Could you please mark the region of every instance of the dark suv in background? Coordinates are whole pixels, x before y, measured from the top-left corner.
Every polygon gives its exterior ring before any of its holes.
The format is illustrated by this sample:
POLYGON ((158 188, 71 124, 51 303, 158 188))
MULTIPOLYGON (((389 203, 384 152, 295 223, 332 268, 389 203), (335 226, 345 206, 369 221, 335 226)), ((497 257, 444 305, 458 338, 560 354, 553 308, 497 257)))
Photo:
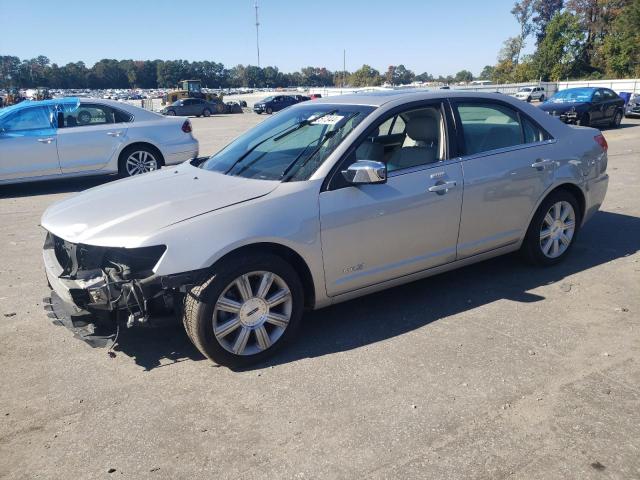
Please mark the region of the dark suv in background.
POLYGON ((271 96, 266 98, 261 101, 255 103, 253 108, 254 112, 260 114, 265 113, 270 114, 277 112, 285 108, 300 102, 292 96, 286 95, 278 95, 276 96, 271 96))

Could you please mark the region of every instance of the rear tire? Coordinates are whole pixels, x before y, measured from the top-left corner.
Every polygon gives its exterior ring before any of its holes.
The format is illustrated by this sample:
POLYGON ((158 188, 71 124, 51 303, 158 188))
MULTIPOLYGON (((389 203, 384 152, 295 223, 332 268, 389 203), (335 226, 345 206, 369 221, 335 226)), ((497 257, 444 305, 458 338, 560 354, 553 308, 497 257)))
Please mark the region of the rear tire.
POLYGON ((211 115, 211 111, 208 109, 204 109, 202 115, 202 116, 207 117, 209 117, 211 115))
POLYGON ((301 322, 304 304, 303 287, 298 275, 291 265, 277 255, 252 253, 247 255, 230 257, 216 264, 206 278, 187 293, 184 306, 183 321, 187 334, 200 352, 218 364, 234 368, 240 368, 259 362, 272 355, 294 337, 301 322))
POLYGON ((540 103, 541 101, 541 103, 545 101, 545 96, 544 94, 540 96, 539 101, 540 103))
POLYGON ((528 96, 526 100, 529 104, 532 100, 532 97, 530 96, 529 97, 528 96))
POLYGON ((119 158, 119 175, 122 177, 129 177, 157 170, 162 166, 161 154, 152 147, 144 145, 133 145, 123 150, 119 158))
POLYGON ((529 263, 542 266, 554 265, 565 259, 574 244, 582 218, 578 202, 572 194, 564 190, 559 190, 552 193, 542 202, 531 221, 521 248, 521 252, 525 260, 529 263))

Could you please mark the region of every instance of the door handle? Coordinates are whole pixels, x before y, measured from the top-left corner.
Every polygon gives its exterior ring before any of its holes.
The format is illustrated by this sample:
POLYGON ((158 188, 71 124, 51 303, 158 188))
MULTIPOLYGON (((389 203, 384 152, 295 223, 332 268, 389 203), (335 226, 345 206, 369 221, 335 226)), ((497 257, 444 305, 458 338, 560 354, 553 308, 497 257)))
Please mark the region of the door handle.
POLYGON ((444 194, 446 193, 451 189, 456 187, 458 182, 454 181, 448 181, 446 182, 439 182, 432 186, 428 188, 428 191, 434 193, 440 194, 444 194))
POLYGON ((531 167, 536 169, 539 170, 543 170, 547 167, 545 166, 551 165, 555 162, 549 159, 538 159, 533 164, 532 162, 531 167))
POLYGON ((49 137, 45 138, 40 138, 39 137, 38 142, 43 143, 49 144, 55 139, 52 137, 49 137))
POLYGON ((123 133, 120 131, 110 131, 106 133, 108 134, 107 135, 114 137, 118 137, 123 133))

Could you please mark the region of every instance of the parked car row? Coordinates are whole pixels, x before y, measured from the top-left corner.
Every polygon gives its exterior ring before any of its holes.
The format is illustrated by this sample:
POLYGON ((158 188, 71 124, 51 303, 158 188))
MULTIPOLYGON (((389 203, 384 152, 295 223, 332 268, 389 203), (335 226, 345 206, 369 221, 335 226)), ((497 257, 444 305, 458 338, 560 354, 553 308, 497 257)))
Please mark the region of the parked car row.
POLYGON ((35 102, 28 101, 0 110, 0 184, 99 174, 118 174, 122 176, 132 176, 159 169, 162 165, 173 165, 198 156, 198 141, 193 137, 190 120, 182 118, 169 118, 131 105, 110 100, 95 99, 62 98, 35 102))
MULTIPOLYGON (((305 309, 316 309, 517 250, 530 262, 544 266, 557 264, 568 255, 582 226, 601 207, 607 188, 607 142, 596 128, 571 128, 536 107, 504 95, 440 90, 433 92, 391 92, 346 96, 299 103, 259 124, 205 161, 190 161, 173 168, 94 188, 50 206, 40 221, 48 233, 43 252, 47 280, 60 298, 88 312, 110 312, 114 323, 121 317, 129 325, 146 324, 155 312, 174 308, 196 348, 215 362, 237 368, 265 359, 295 336, 305 309)), ((123 131, 111 125, 106 132, 123 131)))

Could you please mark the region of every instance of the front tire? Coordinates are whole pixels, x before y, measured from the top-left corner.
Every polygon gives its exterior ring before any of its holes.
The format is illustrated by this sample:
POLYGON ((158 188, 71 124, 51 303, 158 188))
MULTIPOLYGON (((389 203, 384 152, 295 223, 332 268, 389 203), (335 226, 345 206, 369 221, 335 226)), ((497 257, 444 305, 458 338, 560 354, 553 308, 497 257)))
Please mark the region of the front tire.
POLYGON ((577 125, 586 127, 590 126, 590 117, 588 113, 584 113, 577 122, 577 125))
POLYGON ((617 111, 612 120, 610 126, 612 128, 619 128, 622 120, 622 112, 618 111, 617 111))
POLYGON ((173 110, 168 110, 166 114, 168 116, 176 116, 176 112, 173 110))
POLYGON ((532 97, 530 96, 529 97, 528 96, 526 100, 529 104, 532 100, 532 97))
POLYGON ((566 258, 574 243, 581 221, 581 214, 577 200, 570 192, 559 190, 550 194, 540 205, 531 222, 521 248, 521 252, 526 260, 530 263, 545 266, 557 264, 566 258))
POLYGON ((266 109, 266 113, 270 115, 274 112, 273 111, 271 107, 269 107, 266 109))
POLYGON ((202 115, 202 116, 207 117, 209 117, 211 115, 211 111, 208 109, 204 109, 202 115))
POLYGON ((189 291, 185 299, 183 322, 188 335, 200 352, 218 364, 234 368, 240 368, 259 362, 272 355, 294 336, 301 322, 304 304, 303 287, 298 275, 291 265, 278 256, 270 254, 249 254, 241 256, 234 256, 220 262, 214 266, 208 277, 189 291))

